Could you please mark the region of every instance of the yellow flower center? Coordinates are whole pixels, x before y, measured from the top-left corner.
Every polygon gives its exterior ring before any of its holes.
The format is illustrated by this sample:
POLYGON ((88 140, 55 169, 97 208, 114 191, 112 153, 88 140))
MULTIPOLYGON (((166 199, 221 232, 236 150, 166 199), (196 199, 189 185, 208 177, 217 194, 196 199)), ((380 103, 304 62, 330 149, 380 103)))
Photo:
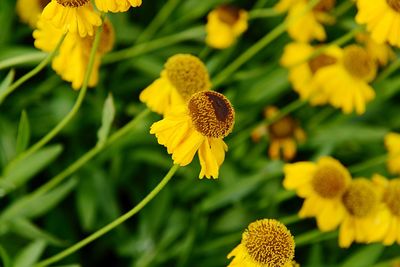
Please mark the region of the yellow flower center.
POLYGON ((395 11, 400 13, 400 0, 386 0, 387 4, 395 11))
POLYGON ((91 0, 56 0, 59 4, 65 7, 80 7, 85 5, 91 0))
POLYGON ((312 59, 308 62, 309 68, 310 68, 312 73, 315 74, 318 70, 322 68, 336 63, 337 61, 337 59, 331 56, 324 54, 322 54, 312 59))
POLYGON ((344 51, 343 64, 347 71, 352 75, 356 77, 367 81, 371 81, 375 78, 376 70, 376 66, 375 62, 372 57, 368 54, 366 50, 361 47, 357 45, 350 45, 345 48, 344 51))
POLYGON ((378 204, 378 197, 372 183, 365 179, 358 179, 353 181, 349 188, 344 194, 342 198, 343 203, 347 210, 350 214, 356 217, 365 217, 372 213, 374 207, 378 204))
POLYGON ((293 137, 296 127, 296 123, 293 118, 287 116, 273 123, 268 127, 271 137, 277 139, 281 139, 293 137))
POLYGON ((333 198, 338 197, 342 195, 346 189, 346 178, 342 171, 337 166, 329 164, 325 164, 318 167, 311 182, 313 188, 321 197, 330 199, 333 198))
POLYGON ((227 24, 232 26, 239 20, 240 16, 240 9, 236 7, 228 5, 223 5, 221 6, 220 6, 216 9, 218 16, 219 19, 223 22, 227 24))
POLYGON ((193 95, 188 104, 189 112, 193 123, 197 131, 207 137, 222 138, 228 135, 232 130, 234 123, 234 119, 235 115, 234 110, 228 99, 223 95, 219 93, 211 91, 204 91, 193 95))
POLYGON ((291 262, 294 256, 294 249, 295 245, 293 237, 285 225, 275 220, 269 219, 263 219, 251 223, 243 234, 242 239, 243 244, 251 258, 259 264, 263 266, 283 266, 288 263, 291 262))
POLYGON ((39 5, 42 10, 46 7, 49 2, 50 4, 50 0, 38 0, 39 5))
POLYGON ((336 4, 336 0, 321 0, 314 8, 313 10, 319 12, 327 12, 331 10, 335 5, 336 4))
POLYGON ((392 214, 396 216, 400 216, 400 179, 395 179, 397 180, 392 180, 387 188, 383 197, 383 201, 384 201, 390 210, 392 214))
POLYGON ((165 69, 169 80, 175 87, 183 99, 186 101, 194 94, 201 91, 208 90, 210 86, 209 74, 205 66, 201 60, 194 56, 187 54, 179 54, 169 58, 165 65, 165 69))

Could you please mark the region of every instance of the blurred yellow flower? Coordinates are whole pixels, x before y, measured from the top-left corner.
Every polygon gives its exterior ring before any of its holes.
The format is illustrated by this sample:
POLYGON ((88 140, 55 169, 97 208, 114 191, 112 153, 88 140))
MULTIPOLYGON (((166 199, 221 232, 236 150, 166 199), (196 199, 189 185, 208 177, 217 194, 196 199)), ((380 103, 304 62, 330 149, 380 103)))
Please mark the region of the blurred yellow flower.
POLYGON ((316 73, 309 85, 311 92, 322 92, 314 97, 323 96, 333 106, 337 108, 341 108, 343 112, 347 114, 354 111, 358 114, 363 114, 366 109, 366 104, 375 98, 375 91, 368 83, 374 80, 377 70, 377 66, 375 61, 367 52, 364 48, 356 45, 350 45, 343 49, 341 54, 337 62, 321 69, 316 73))
POLYGON ((335 20, 327 13, 335 6, 336 0, 322 0, 311 10, 305 13, 309 0, 280 0, 274 8, 279 12, 288 12, 287 19, 289 25, 287 30, 289 35, 295 40, 301 42, 309 42, 315 39, 321 41, 326 40, 326 34, 322 23, 331 23, 335 20))
MULTIPOLYGON (((289 116, 286 116, 267 126, 263 125, 255 129, 252 133, 252 138, 255 142, 259 141, 260 137, 264 135, 268 134, 270 141, 269 151, 269 155, 271 159, 280 159, 283 153, 283 158, 287 161, 293 159, 296 154, 297 148, 297 142, 303 142, 305 139, 305 134, 303 130, 293 118, 289 116)), ((279 110, 275 106, 270 106, 265 109, 265 117, 270 120, 279 114, 279 110)))
POLYGON ((356 19, 357 23, 367 25, 367 30, 371 33, 371 37, 378 43, 382 44, 388 42, 394 46, 400 46, 400 32, 397 30, 400 26, 400 2, 397 0, 357 0, 358 14, 357 12, 356 19))
POLYGON ((241 34, 247 30, 248 26, 248 15, 247 11, 232 6, 226 5, 222 5, 215 9, 210 12, 208 16, 208 21, 206 27, 207 36, 206 39, 206 43, 211 47, 219 49, 224 49, 229 47, 234 44, 236 40, 241 34))
POLYGON ((344 219, 340 226, 339 233, 339 246, 346 248, 350 246, 352 242, 367 243, 376 242, 382 240, 388 230, 390 219, 390 212, 385 208, 385 204, 381 200, 380 190, 369 180, 362 178, 357 178, 352 181, 349 187, 343 195, 342 201, 346 211, 344 219))
POLYGON ((234 123, 235 115, 234 110, 228 99, 223 95, 219 93, 211 91, 204 91, 196 93, 192 96, 186 105, 174 105, 162 120, 155 123, 151 126, 150 133, 156 135, 159 144, 164 145, 167 149, 168 153, 172 154, 172 158, 175 164, 182 166, 188 165, 192 160, 197 151, 200 160, 201 170, 199 177, 218 178, 219 172, 219 168, 224 161, 225 153, 228 148, 223 140, 232 130, 234 123))
POLYGON ((330 66, 338 62, 342 54, 341 49, 336 45, 329 46, 319 55, 311 59, 312 54, 316 51, 316 48, 306 43, 294 42, 296 43, 291 43, 285 46, 283 54, 280 61, 281 65, 289 69, 289 79, 295 91, 299 94, 301 99, 309 100, 312 105, 317 105, 326 104, 328 100, 321 90, 316 90, 319 89, 310 87, 311 81, 318 71, 328 66, 330 66))
POLYGON ((376 60, 376 61, 380 66, 384 66, 388 64, 388 62, 396 58, 396 55, 390 46, 386 43, 380 44, 375 41, 371 38, 369 34, 361 33, 356 35, 356 40, 365 47, 366 50, 371 57, 376 60))
POLYGON ((94 30, 96 26, 100 26, 102 23, 100 16, 95 12, 91 3, 89 0, 52 0, 44 9, 41 17, 46 20, 49 20, 56 28, 60 29, 64 32, 78 33, 82 37, 86 37, 86 35, 92 36, 95 30, 94 30))
POLYGON ((23 22, 29 24, 32 28, 36 28, 36 24, 42 12, 45 7, 50 1, 51 0, 18 0, 16 5, 17 13, 23 22))
POLYGON ((293 262, 295 246, 294 238, 285 225, 274 219, 262 219, 251 223, 243 233, 241 243, 232 250, 227 257, 230 258, 234 257, 234 258, 227 267, 290 267, 294 266, 293 262))
POLYGON ((380 175, 374 175, 373 181, 382 191, 383 196, 382 199, 390 213, 389 228, 383 239, 383 245, 391 245, 397 242, 400 246, 400 178, 393 179, 389 180, 384 177, 380 175))
POLYGON ((110 12, 108 11, 115 12, 124 12, 128 10, 131 6, 133 7, 137 7, 141 5, 142 4, 142 0, 95 0, 96 7, 101 11, 106 12, 110 12))
POLYGON ((143 102, 152 110, 158 113, 163 114, 170 110, 173 106, 186 103, 194 93, 202 91, 209 90, 211 86, 209 75, 204 63, 196 57, 189 54, 177 54, 168 59, 159 78, 141 92, 139 99, 143 102))
MULTIPOLYGON (((90 53, 93 43, 94 37, 88 36, 81 38, 78 34, 68 33, 61 46, 58 55, 53 59, 52 68, 65 80, 71 82, 74 89, 80 89, 82 85, 88 64, 90 53)), ((45 20, 41 19, 37 23, 38 29, 34 31, 33 36, 35 39, 35 46, 40 49, 46 52, 50 52, 54 50, 58 42, 61 38, 64 32, 45 20)), ((96 85, 98 80, 98 75, 101 58, 103 55, 111 50, 114 42, 114 31, 110 22, 107 19, 104 24, 99 47, 96 54, 93 69, 88 84, 91 88, 96 85)))
POLYGON ((282 185, 289 190, 296 190, 297 195, 305 199, 299 214, 300 218, 311 217, 316 217, 318 228, 322 231, 330 231, 336 228, 342 221, 345 215, 345 208, 342 202, 342 198, 351 181, 351 176, 347 169, 338 161, 330 157, 321 157, 317 163, 309 162, 299 162, 291 164, 285 164, 284 169, 285 178, 282 185))
POLYGON ((388 160, 387 164, 389 171, 393 174, 400 174, 400 134, 396 133, 388 133, 385 137, 385 144, 386 148, 388 151, 388 160))

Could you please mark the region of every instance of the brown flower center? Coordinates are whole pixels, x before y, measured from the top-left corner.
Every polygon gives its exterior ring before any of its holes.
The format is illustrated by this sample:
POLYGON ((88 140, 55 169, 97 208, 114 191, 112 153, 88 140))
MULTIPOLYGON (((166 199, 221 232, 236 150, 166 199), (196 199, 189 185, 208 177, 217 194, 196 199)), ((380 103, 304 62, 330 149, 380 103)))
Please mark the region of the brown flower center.
POLYGON ((232 26, 233 25, 239 20, 240 16, 240 9, 236 7, 229 5, 224 5, 220 6, 216 9, 218 16, 219 19, 223 22, 227 24, 232 26))
POLYGON ((327 12, 334 8, 335 4, 336 4, 336 0, 320 0, 318 4, 315 6, 313 10, 319 12, 327 12))
POLYGON ((50 3, 51 0, 39 0, 38 2, 40 7, 42 10, 46 7, 48 3, 50 3))
POLYGON ((311 182, 314 190, 322 197, 327 199, 338 197, 342 195, 346 189, 346 178, 342 171, 337 166, 329 164, 325 164, 318 167, 311 182))
POLYGON ((386 0, 387 4, 395 11, 400 13, 400 0, 386 0))
POLYGON ((384 194, 383 199, 383 200, 386 204, 390 210, 392 214, 396 216, 400 216, 400 179, 397 179, 390 181, 390 183, 384 194))
POLYGON ((223 95, 219 93, 211 91, 203 91, 193 95, 188 104, 190 116, 197 131, 207 137, 222 138, 228 135, 232 130, 234 123, 234 119, 235 115, 234 110, 228 99, 223 95))
POLYGON ((292 235, 285 225, 275 220, 269 219, 264 219, 251 223, 243 234, 242 238, 242 242, 251 258, 262 266, 283 266, 293 260, 295 243, 292 235))
POLYGON ((311 59, 308 63, 309 67, 310 68, 312 73, 315 74, 318 70, 322 68, 336 63, 337 61, 337 59, 331 56, 324 54, 320 54, 320 55, 316 57, 311 59))
POLYGON ((293 118, 287 116, 273 123, 268 127, 271 137, 277 139, 282 139, 295 136, 294 135, 294 133, 296 129, 297 124, 293 118))
POLYGON ((59 4, 65 7, 75 7, 75 8, 83 6, 87 4, 91 0, 56 0, 59 4))
POLYGON ((210 83, 208 71, 202 61, 196 57, 189 54, 179 54, 169 58, 165 65, 165 69, 169 80, 175 87, 181 96, 185 101, 188 101, 192 95, 198 92, 210 89, 210 83))
POLYGON ((378 203, 378 197, 375 190, 373 184, 369 180, 363 179, 357 179, 352 182, 349 188, 344 194, 342 198, 343 203, 347 210, 350 214, 356 217, 365 217, 369 215, 373 209, 378 203))
POLYGON ((377 67, 375 62, 372 57, 368 54, 366 50, 361 47, 357 45, 350 45, 345 48, 344 51, 343 63, 347 71, 352 75, 356 77, 364 80, 368 82, 373 80, 375 78, 377 67))

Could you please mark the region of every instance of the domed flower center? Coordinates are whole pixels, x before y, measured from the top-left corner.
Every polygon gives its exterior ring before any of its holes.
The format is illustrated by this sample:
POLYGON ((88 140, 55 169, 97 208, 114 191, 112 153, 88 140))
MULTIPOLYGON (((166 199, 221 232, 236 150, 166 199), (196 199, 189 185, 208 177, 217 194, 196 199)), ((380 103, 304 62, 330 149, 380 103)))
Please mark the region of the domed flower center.
POLYGON ((292 235, 285 225, 275 220, 269 219, 262 220, 259 220, 250 224, 242 236, 242 242, 251 258, 261 266, 283 266, 293 260, 295 243, 292 235))
POLYGON ((312 59, 308 62, 308 64, 310 68, 312 73, 315 74, 318 70, 322 68, 336 63, 337 61, 337 59, 331 56, 324 54, 322 54, 312 59))
POLYGON ((204 136, 216 138, 222 138, 228 135, 232 130, 234 123, 234 119, 235 115, 234 110, 228 99, 223 95, 219 93, 211 91, 204 91, 193 95, 188 104, 190 116, 197 131, 204 135, 204 136))
POLYGON ((80 7, 85 5, 91 0, 56 0, 59 4, 65 7, 80 7))
POLYGON ((365 217, 369 215, 373 209, 378 203, 378 197, 371 182, 365 179, 358 179, 353 181, 349 188, 344 194, 342 198, 343 203, 347 210, 350 214, 356 217, 365 217))
POLYGON ((377 67, 372 57, 368 54, 366 50, 359 46, 355 45, 350 45, 345 48, 344 51, 343 63, 346 69, 349 73, 357 78, 364 80, 368 82, 372 81, 375 77, 377 69, 377 67))
POLYGON ((286 138, 293 137, 296 127, 296 123, 293 118, 289 117, 285 117, 273 123, 268 127, 271 137, 277 139, 282 139, 286 138))
POLYGON ((49 2, 50 4, 50 0, 39 0, 38 2, 40 7, 42 10, 46 7, 49 2))
POLYGON ((204 64, 197 57, 187 54, 179 54, 169 58, 165 65, 165 69, 169 80, 177 90, 181 96, 185 101, 189 100, 192 95, 198 92, 210 89, 210 84, 209 75, 207 70, 204 64))
POLYGON ((396 179, 391 181, 390 182, 390 183, 384 194, 383 200, 386 204, 390 210, 392 214, 396 216, 400 216, 400 179, 396 179))
POLYGON ((387 4, 395 11, 400 13, 400 0, 386 0, 387 4))
POLYGON ((332 199, 330 198, 340 197, 345 191, 347 186, 346 181, 346 177, 342 170, 339 167, 332 164, 324 164, 318 167, 311 182, 314 190, 323 198, 332 199))
POLYGON ((314 8, 313 10, 319 12, 327 12, 334 8, 335 4, 336 4, 336 0, 321 0, 314 8))
POLYGON ((236 7, 228 5, 223 5, 221 6, 220 6, 216 9, 218 16, 219 19, 223 22, 227 24, 232 26, 239 20, 240 16, 240 9, 236 7))

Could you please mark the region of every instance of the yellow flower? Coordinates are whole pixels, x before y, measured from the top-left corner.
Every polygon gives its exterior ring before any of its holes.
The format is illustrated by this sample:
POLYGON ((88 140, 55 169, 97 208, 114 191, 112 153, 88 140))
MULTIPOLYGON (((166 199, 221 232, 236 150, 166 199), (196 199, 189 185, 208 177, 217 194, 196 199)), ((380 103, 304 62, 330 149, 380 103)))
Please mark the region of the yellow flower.
POLYGON ((331 10, 335 5, 336 0, 321 0, 313 9, 308 12, 304 13, 309 2, 308 0, 280 0, 274 8, 279 12, 288 12, 287 19, 289 23, 288 30, 290 37, 300 42, 309 42, 315 39, 321 41, 326 40, 326 34, 322 23, 333 23, 333 18, 329 16, 327 12, 331 10))
MULTIPOLYGON (((254 141, 258 141, 260 139, 260 135, 268 134, 270 139, 269 154, 270 158, 276 160, 281 158, 281 151, 283 155, 283 157, 286 161, 293 159, 296 154, 297 149, 296 142, 303 142, 305 139, 305 134, 303 130, 299 126, 297 122, 291 116, 286 116, 267 126, 263 125, 255 129, 252 133, 252 137, 254 141)), ((267 119, 271 119, 275 117, 279 112, 278 108, 271 106, 266 108, 265 112, 265 116, 267 119)))
POLYGON ((45 7, 50 1, 51 0, 18 0, 16 5, 17 11, 17 13, 23 22, 28 24, 33 28, 35 28, 38 20, 42 12, 45 7))
POLYGON ((326 100, 333 106, 337 108, 341 108, 344 113, 348 114, 355 110, 357 114, 363 114, 366 109, 366 104, 375 98, 375 91, 368 83, 374 80, 377 70, 377 66, 372 57, 368 54, 366 50, 359 46, 355 45, 351 45, 344 48, 338 61, 334 64, 325 67, 317 72, 309 85, 311 93, 317 92, 315 97, 326 97, 326 100))
POLYGON ((110 12, 108 11, 115 12, 124 12, 128 10, 131 6, 133 7, 137 7, 141 5, 142 4, 142 0, 95 0, 96 7, 101 11, 106 12, 110 12))
POLYGON ((388 180, 384 177, 380 175, 374 175, 373 181, 382 191, 383 196, 382 199, 390 213, 389 226, 388 230, 383 239, 383 245, 391 245, 395 243, 400 244, 400 178, 388 180))
MULTIPOLYGON (((95 37, 89 36, 82 38, 78 34, 68 33, 60 48, 58 55, 53 59, 52 68, 65 80, 71 82, 74 89, 79 89, 82 85, 87 67, 94 38, 95 37)), ((46 20, 40 19, 37 24, 38 29, 34 31, 33 35, 35 39, 35 46, 43 51, 50 52, 54 50, 63 33, 63 31, 55 27, 46 20)), ((106 20, 104 24, 99 47, 97 51, 91 76, 89 80, 89 86, 94 87, 97 83, 101 57, 112 49, 114 38, 114 31, 110 22, 106 20)))
POLYGON ((229 258, 234 257, 234 258, 228 266, 229 267, 290 267, 294 266, 293 262, 295 246, 294 238, 285 225, 274 219, 262 219, 251 223, 243 233, 241 243, 232 250, 227 257, 229 258))
POLYGON ((357 0, 358 14, 357 12, 356 19, 357 23, 367 25, 367 30, 371 33, 371 37, 378 43, 382 44, 388 42, 392 45, 396 46, 400 46, 400 32, 397 30, 400 26, 400 0, 357 0))
POLYGON ((82 37, 86 37, 86 35, 92 36, 94 33, 94 28, 101 25, 102 23, 100 16, 95 12, 91 3, 89 0, 52 0, 44 9, 42 14, 42 18, 50 21, 57 28, 61 29, 65 32, 68 31, 72 33, 78 33, 82 37))
POLYGON ((330 157, 321 157, 317 163, 309 162, 301 162, 284 165, 284 171, 285 177, 283 183, 284 187, 289 190, 296 190, 297 195, 305 199, 299 214, 300 218, 311 217, 316 217, 318 228, 322 231, 330 231, 336 228, 341 222, 345 215, 345 208, 341 200, 343 195, 350 184, 351 178, 350 174, 346 168, 338 161, 330 157))
POLYGON ((352 242, 367 243, 376 242, 382 240, 388 230, 389 225, 390 215, 383 202, 381 202, 381 195, 379 189, 369 180, 363 178, 359 178, 353 180, 341 199, 345 208, 346 214, 344 219, 340 226, 339 235, 339 246, 346 248, 350 246, 352 242))
POLYGON ((396 133, 388 133, 385 137, 385 144, 386 148, 388 151, 388 156, 389 158, 387 164, 389 171, 394 174, 400 174, 400 134, 396 133))
POLYGON ((186 105, 177 105, 172 107, 162 120, 155 123, 151 126, 150 133, 156 135, 159 144, 164 145, 172 156, 174 163, 183 166, 187 165, 192 161, 197 150, 201 167, 199 178, 208 177, 218 178, 219 168, 224 161, 225 153, 228 148, 223 140, 232 130, 234 123, 234 110, 228 99, 220 93, 209 91, 203 91, 197 93, 192 96, 186 105))
POLYGON ((208 16, 208 21, 206 27, 207 36, 206 39, 206 43, 210 46, 214 48, 220 49, 224 49, 229 47, 234 44, 236 40, 241 34, 247 30, 248 26, 248 15, 247 11, 232 6, 226 5, 222 5, 215 9, 210 12, 208 16))
POLYGON ((380 44, 375 41, 371 38, 369 34, 361 33, 356 35, 356 39, 359 43, 363 44, 365 48, 368 53, 380 66, 384 66, 388 64, 388 62, 396 58, 396 55, 390 46, 386 43, 380 44))
POLYGON ((309 59, 316 50, 314 47, 306 43, 289 43, 284 49, 284 52, 280 61, 281 65, 289 69, 289 79, 295 91, 299 94, 301 99, 309 100, 312 105, 325 104, 327 103, 327 97, 320 91, 312 91, 313 88, 309 86, 311 81, 316 73, 323 68, 337 63, 342 54, 341 48, 333 45, 326 48, 323 53, 311 59, 309 59))
POLYGON ((152 110, 163 115, 174 106, 186 103, 194 93, 202 91, 209 90, 211 86, 209 75, 204 63, 196 57, 188 54, 177 54, 168 59, 159 78, 141 92, 139 99, 143 102, 152 110))

